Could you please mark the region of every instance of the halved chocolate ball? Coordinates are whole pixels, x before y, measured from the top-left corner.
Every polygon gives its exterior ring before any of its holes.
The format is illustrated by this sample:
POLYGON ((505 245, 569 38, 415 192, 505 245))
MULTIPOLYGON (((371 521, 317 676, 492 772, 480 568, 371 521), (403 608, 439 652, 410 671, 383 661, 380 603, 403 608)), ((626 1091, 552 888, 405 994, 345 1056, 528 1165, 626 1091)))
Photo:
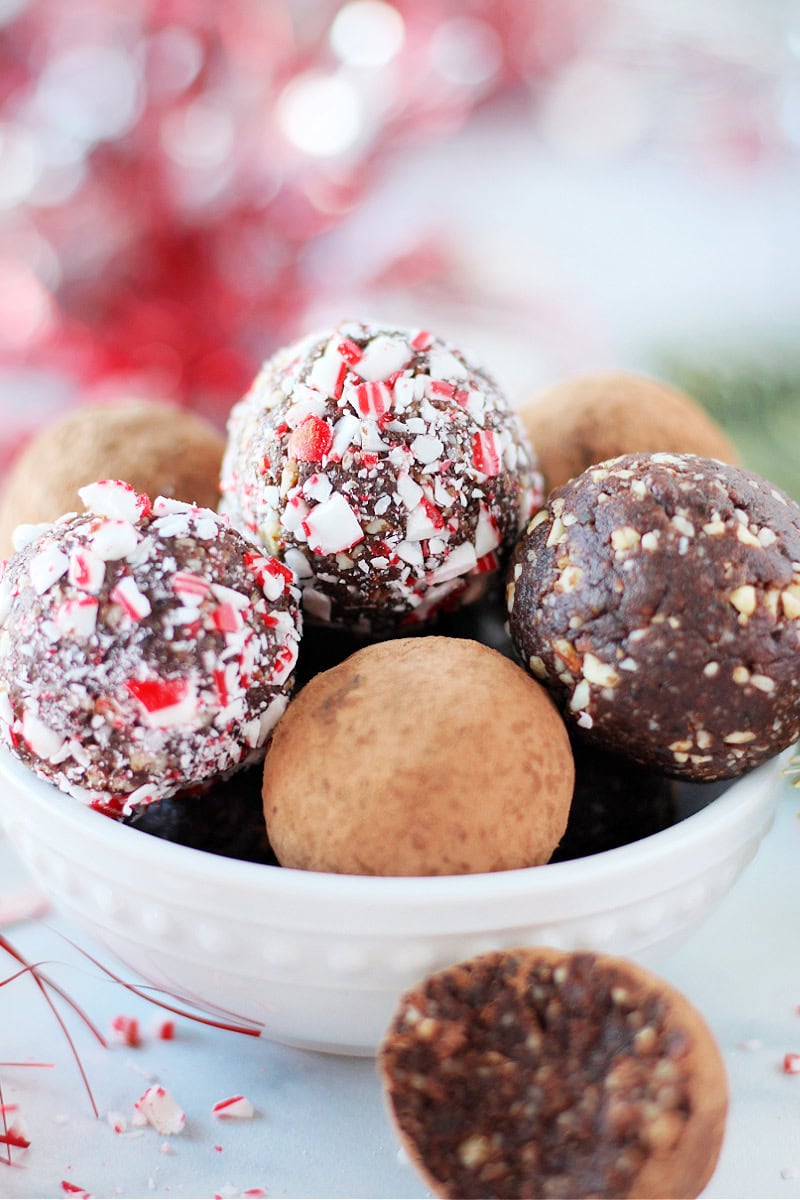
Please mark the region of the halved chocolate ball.
POLYGON ((403 996, 379 1053, 380 1070, 397 1129, 410 1158, 438 1197, 583 1197, 696 1197, 712 1175, 722 1142, 727 1108, 727 1081, 720 1053, 711 1032, 688 1000, 667 983, 630 961, 603 955, 525 948, 482 955, 434 974, 403 996))

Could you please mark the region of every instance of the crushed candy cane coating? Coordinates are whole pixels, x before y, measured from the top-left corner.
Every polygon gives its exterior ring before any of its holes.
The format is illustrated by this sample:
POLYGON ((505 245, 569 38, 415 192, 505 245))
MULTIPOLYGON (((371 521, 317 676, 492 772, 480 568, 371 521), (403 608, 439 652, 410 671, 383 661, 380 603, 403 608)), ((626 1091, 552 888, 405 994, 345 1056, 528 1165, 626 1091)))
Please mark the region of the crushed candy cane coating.
POLYGON ((330 334, 309 337, 276 354, 263 368, 248 394, 231 412, 228 447, 222 469, 222 508, 246 535, 292 565, 303 589, 305 610, 311 619, 375 634, 390 634, 406 624, 429 620, 439 608, 470 601, 483 594, 542 495, 542 480, 519 422, 494 380, 455 348, 428 333, 347 322, 330 334))
POLYGON ((170 499, 130 496, 128 485, 106 480, 83 491, 93 511, 63 518, 43 530, 3 566, 0 578, 0 738, 39 776, 116 818, 136 807, 213 779, 263 755, 271 731, 289 701, 300 635, 299 593, 289 567, 255 550, 227 520, 211 511, 170 499))

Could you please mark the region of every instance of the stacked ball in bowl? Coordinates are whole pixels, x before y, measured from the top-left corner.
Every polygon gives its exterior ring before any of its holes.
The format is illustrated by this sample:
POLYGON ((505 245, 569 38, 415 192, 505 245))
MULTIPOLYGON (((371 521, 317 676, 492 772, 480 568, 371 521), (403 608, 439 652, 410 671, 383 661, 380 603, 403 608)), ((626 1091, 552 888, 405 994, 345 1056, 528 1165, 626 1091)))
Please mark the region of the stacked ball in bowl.
MULTIPOLYGON (((654 771, 659 779, 715 780, 743 774, 800 735, 800 690, 793 666, 800 641, 800 509, 777 488, 732 464, 734 448, 689 399, 650 381, 620 376, 571 381, 516 416, 494 379, 457 348, 429 333, 353 322, 275 354, 231 415, 226 448, 202 431, 202 447, 163 461, 155 502, 131 484, 82 479, 80 466, 106 446, 96 472, 137 479, 147 458, 148 416, 108 409, 69 419, 82 512, 27 524, 25 485, 36 446, 7 489, 1 523, 24 519, 1 585, 0 732, 12 751, 44 778, 111 814, 159 826, 159 806, 178 794, 186 822, 214 801, 207 788, 264 757, 263 800, 270 846, 282 865, 355 874, 460 874, 542 864, 556 852, 582 789, 574 767, 610 751, 615 772, 654 771), (472 638, 441 636, 469 610, 500 612, 504 582, 510 634, 520 666, 472 638), (214 487, 221 458, 219 516, 193 502, 214 487), (298 647, 303 689, 283 714, 295 683, 298 647), (525 429, 544 446, 540 464, 525 429), (301 603, 308 631, 301 644, 301 603)), ((158 419, 185 437, 186 414, 159 411, 158 419)), ((60 438, 49 430, 39 439, 44 463, 60 438)))

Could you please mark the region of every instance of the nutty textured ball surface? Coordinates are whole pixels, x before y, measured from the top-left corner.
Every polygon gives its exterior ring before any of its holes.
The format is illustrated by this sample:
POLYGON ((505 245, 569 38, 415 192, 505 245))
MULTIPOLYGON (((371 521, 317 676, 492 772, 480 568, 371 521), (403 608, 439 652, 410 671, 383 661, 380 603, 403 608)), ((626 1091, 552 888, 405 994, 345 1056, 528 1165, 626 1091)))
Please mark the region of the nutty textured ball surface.
POLYGON ((390 1109, 407 1154, 437 1196, 459 1198, 579 1197, 624 1198, 696 1198, 713 1174, 723 1139, 728 1093, 724 1065, 711 1031, 686 998, 653 974, 626 960, 603 955, 525 948, 480 956, 434 974, 403 996, 379 1052, 379 1067, 390 1109))
POLYGON ((439 609, 476 598, 502 566, 530 512, 541 498, 541 479, 519 422, 495 381, 456 348, 426 332, 348 322, 329 333, 310 337, 278 353, 265 365, 247 396, 232 411, 222 476, 223 506, 238 527, 293 567, 303 588, 305 612, 315 621, 382 636, 430 619, 439 609))
POLYGON ((270 841, 282 866, 337 873, 397 876, 463 874, 532 866, 547 862, 566 825, 575 776, 567 731, 547 693, 512 662, 478 643, 460 639, 427 637, 389 641, 360 650, 340 665, 312 679, 290 705, 275 734, 264 768, 265 817, 270 841))
POLYGON ((552 494, 519 541, 509 572, 507 592, 510 632, 520 658, 553 695, 567 719, 585 739, 676 777, 707 781, 738 776, 788 746, 800 736, 800 506, 766 480, 737 467, 690 455, 627 455, 593 467, 552 494))
POLYGON ((81 489, 88 511, 32 532, 32 541, 4 564, 0 588, 0 739, 40 777, 115 818, 185 788, 217 778, 240 765, 261 758, 271 730, 287 705, 300 635, 299 594, 286 566, 262 555, 215 512, 159 496, 153 503, 124 483, 105 481, 81 489))
POLYGON ((721 428, 690 396, 662 382, 643 376, 621 372, 604 372, 568 379, 548 389, 521 408, 519 415, 528 436, 535 447, 548 491, 558 487, 596 463, 628 453, 676 452, 691 453, 732 463, 738 463, 737 451, 721 428))
POLYGON ((133 402, 119 405, 82 407, 36 435, 14 463, 0 499, 0 556, 12 553, 12 534, 17 525, 53 522, 65 513, 82 511, 78 489, 99 479, 124 479, 142 494, 170 497, 216 510, 219 499, 219 475, 225 444, 223 436, 208 422, 190 412, 164 404, 133 402))

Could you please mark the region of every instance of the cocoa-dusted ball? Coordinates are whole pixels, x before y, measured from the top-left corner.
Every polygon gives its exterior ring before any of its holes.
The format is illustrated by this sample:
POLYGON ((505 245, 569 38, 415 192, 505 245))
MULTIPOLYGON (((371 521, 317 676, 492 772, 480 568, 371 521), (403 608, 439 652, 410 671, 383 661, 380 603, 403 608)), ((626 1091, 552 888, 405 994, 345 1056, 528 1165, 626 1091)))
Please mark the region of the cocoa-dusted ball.
POLYGON ((281 865, 337 873, 403 876, 473 873, 536 865, 546 862, 565 828, 573 785, 574 769, 566 729, 547 693, 517 666, 489 648, 465 639, 418 637, 371 645, 309 682, 292 703, 278 728, 264 767, 264 797, 267 831, 281 865))
POLYGON ((568 720, 585 739, 676 777, 708 781, 736 776, 782 750, 800 736, 800 506, 769 482, 743 469, 690 455, 626 455, 591 468, 550 495, 546 506, 532 518, 511 562, 507 592, 510 631, 520 659, 551 692, 568 720))
POLYGON ((125 483, 105 480, 80 490, 87 512, 30 531, 33 539, 5 564, 0 585, 0 739, 40 777, 113 816, 223 775, 241 764, 262 758, 269 734, 288 703, 299 638, 299 595, 287 566, 262 555, 217 513, 168 498, 148 499, 125 483))
POLYGON ((208 422, 196 415, 173 406, 138 401, 112 406, 84 406, 36 434, 14 463, 0 500, 0 555, 11 554, 13 530, 19 525, 52 522, 65 513, 83 509, 77 489, 98 479, 125 479, 140 493, 165 496, 216 509, 219 498, 219 473, 225 445, 224 437, 208 422))
POLYGON ((425 332, 348 322, 329 334, 310 337, 276 354, 264 367, 247 396, 232 411, 222 481, 224 511, 272 554, 282 555, 300 579, 306 613, 312 620, 382 636, 430 619, 438 609, 478 597, 504 562, 533 506, 541 497, 541 482, 519 422, 494 380, 455 347, 425 332))
POLYGON ((519 414, 526 431, 536 449, 547 489, 558 487, 591 465, 627 453, 685 452, 733 463, 739 462, 736 449, 719 426, 690 396, 660 381, 627 372, 600 372, 565 380, 547 389, 523 407, 519 414))
POLYGON ((478 956, 430 976, 403 996, 379 1052, 379 1066, 392 1117, 409 1157, 437 1196, 458 1198, 595 1197, 614 1200, 698 1197, 714 1171, 724 1135, 728 1096, 725 1068, 713 1035, 699 1013, 684 996, 655 975, 628 960, 589 953, 564 953, 551 949, 523 948, 478 956))

